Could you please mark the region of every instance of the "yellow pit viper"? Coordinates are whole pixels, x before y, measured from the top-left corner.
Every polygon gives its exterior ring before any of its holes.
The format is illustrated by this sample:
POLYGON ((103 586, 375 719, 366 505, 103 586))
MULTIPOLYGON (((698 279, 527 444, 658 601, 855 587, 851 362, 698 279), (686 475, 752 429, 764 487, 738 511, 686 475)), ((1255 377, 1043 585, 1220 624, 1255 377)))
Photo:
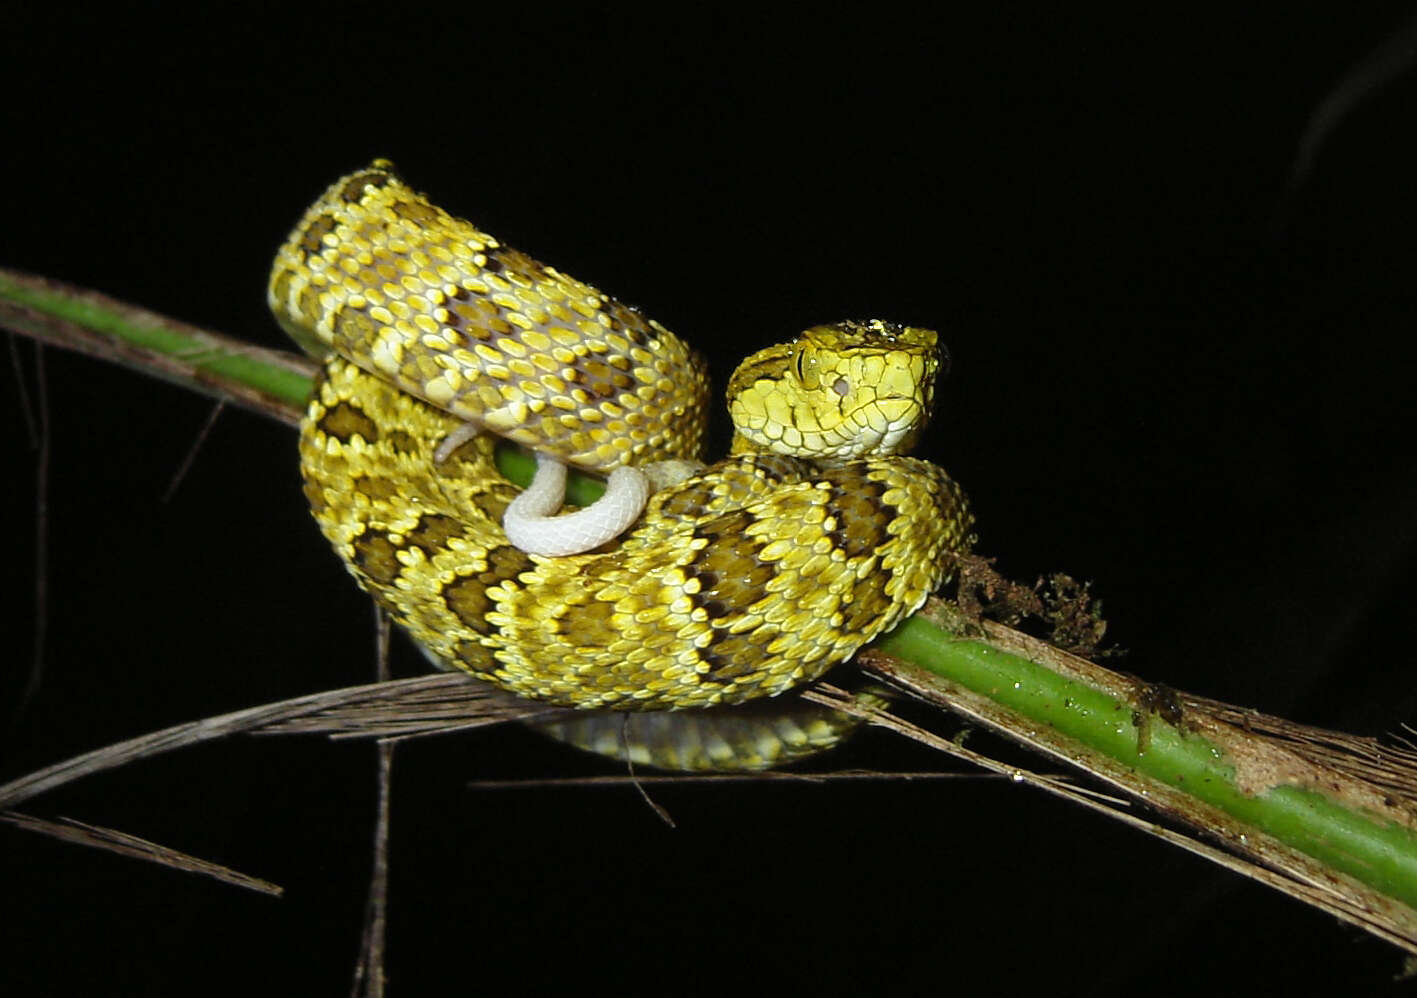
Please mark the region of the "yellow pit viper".
POLYGON ((935 332, 876 320, 819 326, 747 358, 731 378, 727 396, 736 431, 729 458, 700 466, 709 385, 702 360, 669 330, 601 292, 505 245, 407 187, 388 161, 380 160, 332 185, 309 209, 276 255, 268 303, 285 330, 325 363, 303 423, 299 450, 307 497, 321 529, 356 579, 435 659, 525 697, 567 707, 644 711, 727 705, 774 695, 817 677, 917 609, 948 574, 948 554, 968 548, 973 520, 961 489, 932 463, 897 455, 917 437, 930 413, 940 356, 935 332), (626 533, 582 553, 554 557, 526 551, 510 541, 501 521, 519 493, 494 467, 495 433, 538 452, 542 470, 569 464, 601 475, 629 466, 647 469, 659 485, 626 533))

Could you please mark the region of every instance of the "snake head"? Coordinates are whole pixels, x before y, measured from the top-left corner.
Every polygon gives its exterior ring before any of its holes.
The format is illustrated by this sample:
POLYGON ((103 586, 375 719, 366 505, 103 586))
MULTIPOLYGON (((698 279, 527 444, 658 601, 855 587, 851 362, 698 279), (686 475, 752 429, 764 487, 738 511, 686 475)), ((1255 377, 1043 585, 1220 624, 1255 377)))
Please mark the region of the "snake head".
POLYGON ((934 330, 870 320, 843 322, 809 328, 791 342, 760 351, 741 363, 728 385, 729 409, 736 431, 733 451, 762 450, 802 457, 842 461, 869 455, 893 454, 909 448, 928 419, 933 403, 934 384, 944 357, 934 330))

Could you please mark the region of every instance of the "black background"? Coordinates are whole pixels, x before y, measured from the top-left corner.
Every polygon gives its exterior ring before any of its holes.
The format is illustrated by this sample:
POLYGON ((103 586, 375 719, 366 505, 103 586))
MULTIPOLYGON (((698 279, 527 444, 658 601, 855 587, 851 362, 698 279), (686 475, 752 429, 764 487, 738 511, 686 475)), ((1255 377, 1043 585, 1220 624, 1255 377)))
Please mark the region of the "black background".
MULTIPOLYGON (((156 17, 8 13, 0 43, 0 264, 70 280, 267 346, 283 345, 262 296, 272 251, 326 183, 377 154, 393 157, 413 185, 506 241, 642 307, 711 354, 718 385, 744 352, 822 320, 875 315, 940 328, 955 361, 926 450, 967 487, 979 512, 982 550, 1019 578, 1060 568, 1094 581, 1132 672, 1325 727, 1378 734, 1411 719, 1416 471, 1412 438, 1416 76, 1407 74, 1341 122, 1293 199, 1282 195, 1305 122, 1342 74, 1402 22, 1408 5, 1221 16, 1179 3, 1129 16, 1020 9, 904 19, 879 6, 770 24, 753 12, 695 20, 489 8, 186 8, 156 17)), ((512 978, 527 988, 883 990, 893 986, 1214 989, 1324 982, 1381 990, 1398 968, 1397 952, 1278 895, 1031 791, 985 779, 926 784, 656 789, 680 827, 667 830, 630 790, 466 791, 464 781, 607 771, 522 731, 502 729, 402 748, 396 766, 389 966, 396 995, 512 978)), ((372 669, 369 609, 318 536, 300 499, 292 433, 240 412, 223 416, 174 499, 159 498, 210 409, 206 400, 89 360, 51 353, 50 646, 42 690, 7 736, 1 778, 168 724, 368 679, 372 669)), ((0 881, 12 920, 0 951, 12 993, 342 993, 358 942, 374 786, 371 746, 243 738, 103 774, 34 801, 31 810, 115 826, 285 884, 281 901, 1 828, 0 881)), ((17 519, 8 534, 6 704, 18 693, 33 634, 33 456, 13 402, 2 439, 17 519)), ((940 767, 938 758, 872 734, 833 760, 839 766, 940 767)))

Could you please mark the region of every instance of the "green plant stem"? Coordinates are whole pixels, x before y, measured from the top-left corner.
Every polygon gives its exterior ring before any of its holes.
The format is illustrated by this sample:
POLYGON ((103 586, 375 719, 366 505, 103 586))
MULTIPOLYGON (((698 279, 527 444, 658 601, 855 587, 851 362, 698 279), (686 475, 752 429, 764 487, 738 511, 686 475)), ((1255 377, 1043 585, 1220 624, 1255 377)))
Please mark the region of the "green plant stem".
POLYGON ((1104 754, 1145 776, 1181 791, 1413 907, 1417 907, 1417 832, 1393 818, 1383 820, 1337 803, 1316 790, 1277 785, 1259 793, 1245 793, 1238 787, 1236 770, 1223 749, 1200 734, 1141 714, 1130 704, 1078 680, 983 642, 963 639, 934 622, 918 616, 907 621, 877 643, 880 650, 952 680, 992 700, 1029 722, 1045 725, 1069 739, 1104 754))

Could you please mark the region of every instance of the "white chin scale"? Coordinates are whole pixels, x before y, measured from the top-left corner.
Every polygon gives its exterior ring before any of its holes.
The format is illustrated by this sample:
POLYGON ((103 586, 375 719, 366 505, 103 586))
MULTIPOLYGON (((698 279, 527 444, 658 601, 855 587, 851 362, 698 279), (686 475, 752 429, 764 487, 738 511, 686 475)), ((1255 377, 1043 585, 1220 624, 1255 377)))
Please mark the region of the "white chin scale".
POLYGON ((527 553, 555 557, 577 554, 593 549, 620 535, 638 518, 651 494, 650 482, 644 473, 635 468, 619 467, 610 474, 603 496, 593 504, 574 513, 556 515, 564 500, 566 466, 556 459, 536 454, 537 468, 533 482, 506 509, 503 526, 510 543, 527 553))

